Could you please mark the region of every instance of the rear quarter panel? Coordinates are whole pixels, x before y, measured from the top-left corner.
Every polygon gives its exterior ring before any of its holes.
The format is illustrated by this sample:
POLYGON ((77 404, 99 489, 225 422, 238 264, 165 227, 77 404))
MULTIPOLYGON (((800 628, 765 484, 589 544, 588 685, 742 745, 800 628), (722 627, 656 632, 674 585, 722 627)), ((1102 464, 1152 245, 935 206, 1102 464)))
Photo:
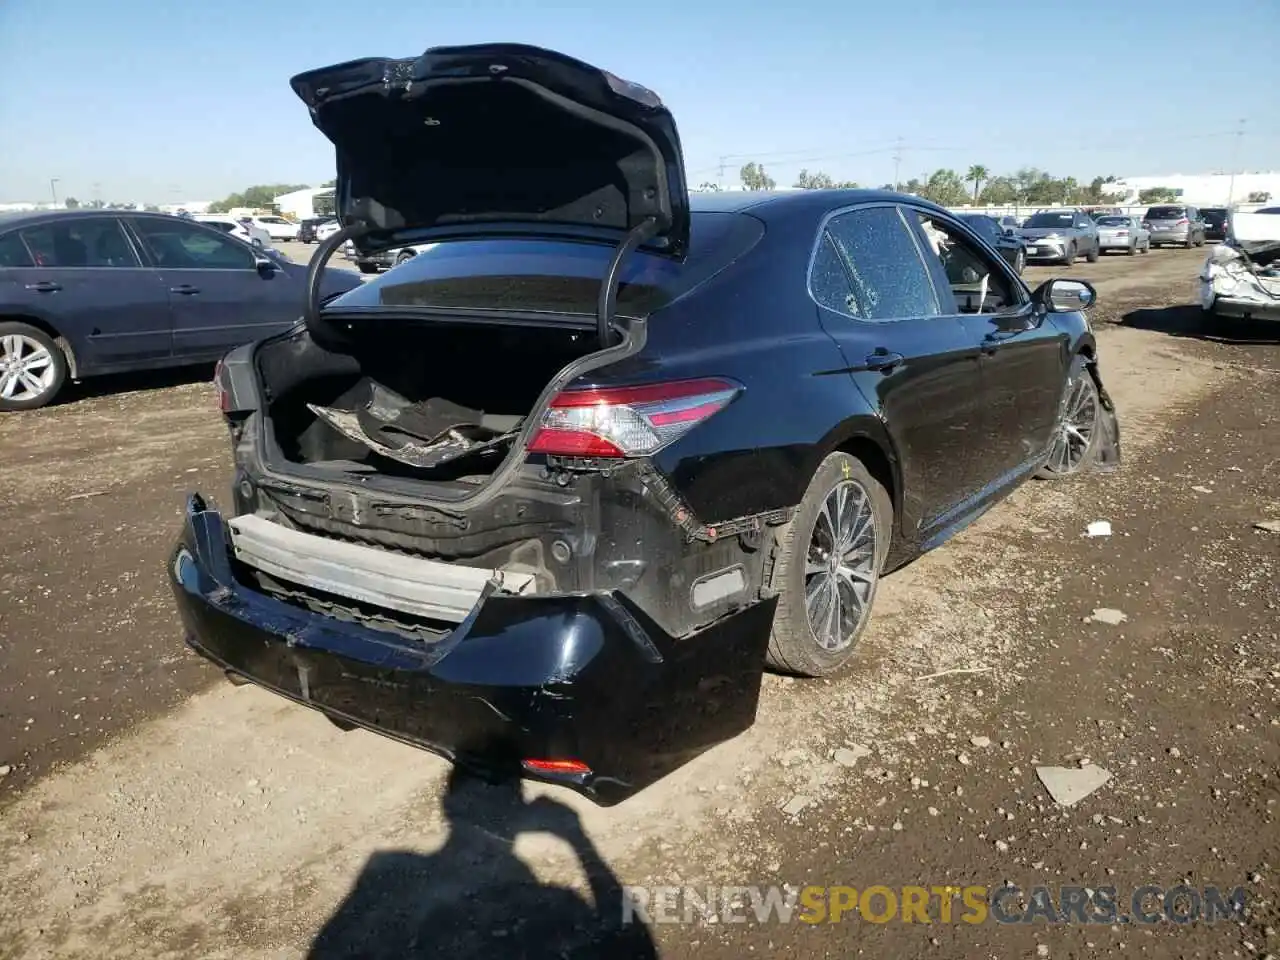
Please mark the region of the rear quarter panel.
POLYGON ((864 433, 884 444, 883 426, 851 379, 837 344, 821 327, 806 282, 813 232, 800 231, 795 237, 769 237, 743 259, 699 289, 650 317, 648 342, 637 355, 608 369, 609 380, 628 383, 713 376, 727 377, 743 385, 743 392, 732 404, 656 455, 654 461, 701 522, 723 521, 793 506, 799 502, 821 458, 844 440, 864 433))

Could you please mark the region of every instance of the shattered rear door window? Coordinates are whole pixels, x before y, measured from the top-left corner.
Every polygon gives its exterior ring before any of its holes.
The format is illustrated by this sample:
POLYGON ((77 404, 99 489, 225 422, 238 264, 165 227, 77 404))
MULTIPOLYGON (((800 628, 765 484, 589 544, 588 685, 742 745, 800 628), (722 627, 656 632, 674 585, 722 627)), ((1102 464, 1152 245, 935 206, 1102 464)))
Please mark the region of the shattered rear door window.
POLYGON ((862 209, 839 215, 828 223, 827 232, 848 268, 852 289, 846 312, 861 319, 877 321, 940 315, 931 280, 914 241, 896 208, 886 206, 862 209))

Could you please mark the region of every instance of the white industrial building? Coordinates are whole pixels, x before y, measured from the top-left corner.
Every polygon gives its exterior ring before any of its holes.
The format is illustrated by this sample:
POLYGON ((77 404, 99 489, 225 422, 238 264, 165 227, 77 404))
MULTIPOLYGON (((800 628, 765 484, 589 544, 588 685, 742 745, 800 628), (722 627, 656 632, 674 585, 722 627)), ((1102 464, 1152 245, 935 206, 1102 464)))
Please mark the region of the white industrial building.
POLYGON ((1220 173, 1196 175, 1175 174, 1159 176, 1126 177, 1103 187, 1121 203, 1136 204, 1141 191, 1158 187, 1169 187, 1184 202, 1201 206, 1224 206, 1229 203, 1237 205, 1273 201, 1280 202, 1280 172, 1248 172, 1233 175, 1220 173), (1265 199, 1251 201, 1251 197, 1263 195, 1265 199))
POLYGON ((334 193, 334 187, 322 187, 299 190, 273 198, 273 203, 281 215, 299 220, 308 219, 316 217, 316 200, 320 197, 332 197, 334 193))

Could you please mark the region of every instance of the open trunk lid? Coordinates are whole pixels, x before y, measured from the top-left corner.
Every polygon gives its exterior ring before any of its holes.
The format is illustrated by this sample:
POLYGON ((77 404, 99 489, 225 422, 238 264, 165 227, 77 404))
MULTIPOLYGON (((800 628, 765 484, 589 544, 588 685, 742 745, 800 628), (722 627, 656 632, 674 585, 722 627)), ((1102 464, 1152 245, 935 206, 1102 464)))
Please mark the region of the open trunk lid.
POLYGON ((336 210, 344 225, 368 229, 352 241, 361 254, 372 254, 435 234, 463 234, 503 227, 619 241, 642 227, 651 248, 674 257, 684 256, 689 241, 689 202, 679 138, 672 115, 652 91, 560 53, 515 43, 430 48, 418 58, 357 60, 305 72, 291 79, 292 89, 310 108, 313 122, 335 146, 337 158, 336 210))

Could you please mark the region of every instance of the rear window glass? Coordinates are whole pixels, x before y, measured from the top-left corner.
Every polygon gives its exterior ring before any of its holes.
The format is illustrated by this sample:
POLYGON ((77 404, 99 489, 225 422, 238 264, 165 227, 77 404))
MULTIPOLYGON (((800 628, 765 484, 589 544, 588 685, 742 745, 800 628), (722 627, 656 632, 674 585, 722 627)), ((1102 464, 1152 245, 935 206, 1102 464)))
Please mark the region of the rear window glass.
POLYGON ((1103 216, 1098 218, 1098 224, 1104 226, 1129 226, 1129 219, 1121 216, 1103 216))
POLYGON ((1177 206, 1158 206, 1149 208, 1146 215, 1148 219, 1180 219, 1186 215, 1185 207, 1177 206))
MULTIPOLYGON (((606 243, 536 238, 455 239, 425 246, 412 259, 332 301, 327 308, 411 307, 494 310, 595 315, 601 282, 616 248, 606 243)), ((692 217, 690 251, 683 263, 641 251, 626 258, 621 269, 617 306, 619 316, 642 317, 665 305, 723 269, 752 247, 764 233, 761 221, 738 213, 698 212, 692 217)))
POLYGON ((1027 221, 1024 226, 1028 228, 1055 227, 1071 227, 1075 221, 1075 215, 1070 212, 1049 212, 1033 214, 1027 221))
POLYGON ((14 232, 0 237, 0 268, 8 267, 12 268, 31 267, 33 263, 31 257, 18 233, 14 232))

